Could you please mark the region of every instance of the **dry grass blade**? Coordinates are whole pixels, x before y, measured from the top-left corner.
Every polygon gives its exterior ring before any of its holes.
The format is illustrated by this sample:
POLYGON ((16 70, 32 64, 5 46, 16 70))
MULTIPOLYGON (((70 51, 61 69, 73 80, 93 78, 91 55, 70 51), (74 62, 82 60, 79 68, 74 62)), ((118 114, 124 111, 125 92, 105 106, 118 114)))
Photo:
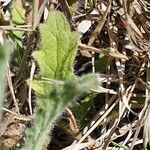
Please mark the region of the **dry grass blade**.
POLYGON ((92 142, 82 143, 80 143, 74 144, 62 149, 63 150, 80 150, 90 146, 95 143, 93 140, 92 142))
MULTIPOLYGON (((133 131, 136 124, 136 121, 129 124, 126 124, 119 128, 117 130, 113 135, 113 139, 117 139, 117 138, 122 136, 123 135, 124 135, 128 132, 132 131, 133 133, 132 129, 133 131), (129 129, 130 127, 130 131, 129 129)), ((125 142, 125 141, 124 140, 124 142, 125 142)))
POLYGON ((113 137, 112 136, 115 131, 117 126, 118 126, 119 122, 119 120, 117 117, 113 122, 113 124, 111 128, 110 127, 110 132, 108 136, 107 135, 107 139, 104 144, 102 148, 102 149, 106 150, 113 137))
POLYGON ((134 135, 131 145, 130 150, 132 150, 136 144, 137 138, 139 134, 141 128, 144 122, 146 115, 145 113, 147 108, 149 107, 144 107, 141 112, 140 111, 139 118, 140 118, 136 124, 135 128, 136 127, 137 128, 134 134, 134 135))
POLYGON ((39 9, 39 7, 36 2, 36 0, 34 0, 35 2, 35 11, 33 12, 33 16, 37 18, 34 18, 33 27, 34 31, 36 29, 39 24, 43 13, 47 2, 47 0, 42 0, 43 4, 42 2, 39 9), (38 8, 38 12, 37 14, 37 10, 38 8))
MULTIPOLYGON (((149 105, 146 111, 147 111, 146 114, 147 114, 144 124, 143 141, 144 139, 144 149, 146 149, 148 143, 149 145, 150 143, 150 122, 149 124, 150 116, 150 106, 149 101, 150 93, 150 89, 146 89, 146 97, 145 101, 146 101, 145 105, 149 105)), ((147 83, 150 84, 150 72, 148 69, 147 71, 147 76, 146 80, 147 78, 147 83)), ((150 61, 148 61, 148 68, 150 68, 150 61)))
POLYGON ((99 49, 91 46, 88 46, 84 44, 78 44, 79 49, 82 51, 89 51, 98 53, 102 53, 101 52, 108 56, 120 59, 124 59, 127 60, 130 59, 126 56, 122 54, 117 51, 115 51, 111 48, 104 49, 104 48, 99 49))
POLYGON ((70 22, 71 24, 71 19, 70 21, 71 17, 71 14, 68 4, 66 0, 58 0, 58 2, 59 2, 62 9, 66 17, 70 22))
POLYGON ((34 119, 34 116, 26 116, 20 115, 12 111, 5 108, 2 108, 3 110, 11 114, 15 115, 14 118, 15 119, 17 119, 23 121, 30 121, 34 119))
MULTIPOLYGON (((39 7, 39 0, 33 0, 33 21, 32 25, 33 27, 36 21, 39 7)), ((34 26, 33 29, 35 29, 34 26)))
POLYGON ((75 135, 78 134, 79 136, 79 129, 75 118, 73 114, 69 108, 65 108, 65 110, 69 118, 69 126, 71 130, 73 133, 71 133, 75 135))
MULTIPOLYGON (((131 146, 130 150, 131 149, 132 150, 135 144, 137 137, 139 133, 144 120, 145 120, 145 112, 147 108, 148 104, 148 103, 146 100, 144 108, 142 110, 139 114, 139 119, 136 125, 137 129, 134 135, 133 140, 131 146)), ((130 94, 129 92, 128 98, 132 97, 131 96, 131 93, 132 93, 134 88, 135 88, 135 84, 136 85, 138 80, 136 79, 130 91, 132 91, 130 94)), ((141 68, 140 69, 138 76, 140 76, 141 73, 143 69, 142 67, 145 67, 147 61, 145 60, 143 63, 141 68)))
MULTIPOLYGON (((95 40, 97 36, 101 31, 102 27, 103 27, 107 17, 108 13, 110 12, 112 0, 110 0, 109 3, 109 4, 106 11, 104 12, 103 16, 99 18, 99 22, 91 36, 87 45, 90 46, 92 45, 95 40)), ((90 54, 85 51, 81 51, 81 53, 82 55, 87 57, 91 57, 90 54)))
MULTIPOLYGON (((119 93, 122 99, 123 100, 119 102, 119 117, 121 117, 121 113, 123 105, 125 105, 128 109, 129 111, 133 112, 130 107, 128 103, 126 94, 124 85, 124 81, 125 65, 125 60, 127 59, 122 60, 124 59, 119 60, 118 58, 114 59, 116 60, 117 74, 118 72, 119 82, 119 89, 120 93, 119 93)), ((110 29, 109 22, 108 23, 108 32, 112 47, 115 47, 116 49, 116 44, 113 38, 114 36, 112 30, 110 29)), ((125 53, 123 49, 124 55, 125 53)), ((125 56, 127 57, 126 54, 125 56)))
POLYGON ((8 65, 7 72, 7 79, 10 90, 10 92, 11 92, 14 103, 15 106, 18 114, 20 114, 17 100, 16 101, 15 93, 13 87, 12 80, 11 79, 11 75, 10 70, 8 65))
POLYGON ((149 124, 150 116, 150 106, 147 107, 146 117, 144 123, 144 127, 143 138, 143 142, 144 150, 148 149, 147 148, 147 145, 150 144, 149 141, 150 143, 150 122, 149 124))
POLYGON ((8 115, 5 119, 6 120, 3 120, 2 124, 1 122, 0 131, 0 137, 4 134, 7 129, 8 125, 14 120, 14 116, 16 115, 13 114, 8 115))
POLYGON ((107 16, 110 11, 112 2, 112 0, 109 0, 109 4, 107 8, 102 17, 99 18, 99 22, 97 26, 92 34, 88 43, 88 46, 91 46, 95 40, 97 36, 101 31, 103 26, 104 26, 104 24, 106 21, 107 16))
POLYGON ((102 120, 103 122, 103 118, 104 120, 107 116, 118 103, 119 101, 118 99, 116 102, 115 100, 115 104, 114 102, 110 107, 111 108, 108 108, 104 114, 103 115, 103 116, 98 119, 95 123, 96 124, 92 124, 94 125, 82 136, 82 138, 77 142, 80 143, 85 140, 88 135, 101 123, 102 120))
POLYGON ((120 103, 119 108, 120 106, 119 110, 120 114, 119 112, 119 117, 121 117, 122 107, 123 109, 123 103, 125 107, 126 106, 127 109, 133 113, 134 113, 131 109, 128 103, 126 94, 125 89, 123 83, 123 72, 124 72, 121 66, 122 66, 119 60, 117 58, 116 60, 116 64, 118 72, 119 80, 120 88, 119 86, 121 95, 122 98, 122 102, 121 100, 120 103))
POLYGON ((31 25, 26 25, 24 26, 17 26, 19 27, 11 26, 0 26, 1 29, 7 30, 10 31, 8 30, 13 31, 29 31, 27 32, 32 31, 34 30, 30 29, 31 27, 31 25))
POLYGON ((32 104, 31 98, 32 86, 32 82, 35 71, 36 66, 35 63, 36 62, 32 62, 31 70, 30 74, 29 87, 28 98, 29 108, 31 116, 32 114, 32 105, 31 102, 32 104))
POLYGON ((99 117, 103 115, 110 106, 115 100, 117 96, 118 95, 113 95, 109 100, 97 113, 92 119, 90 123, 90 125, 91 127, 94 123, 95 125, 95 123, 99 118, 99 117))

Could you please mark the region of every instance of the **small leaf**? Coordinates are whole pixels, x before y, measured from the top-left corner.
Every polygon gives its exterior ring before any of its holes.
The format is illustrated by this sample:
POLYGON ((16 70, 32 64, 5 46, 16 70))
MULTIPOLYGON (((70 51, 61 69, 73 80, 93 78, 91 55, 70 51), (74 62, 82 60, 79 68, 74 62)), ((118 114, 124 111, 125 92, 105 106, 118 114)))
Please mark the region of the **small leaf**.
POLYGON ((104 73, 107 63, 107 56, 103 54, 100 54, 100 56, 99 60, 95 62, 96 72, 104 73))
POLYGON ((70 31, 70 28, 68 22, 60 12, 52 11, 54 12, 51 12, 46 23, 41 25, 40 27, 41 33, 41 47, 39 51, 33 53, 34 58, 37 60, 40 66, 42 76, 47 77, 53 79, 58 79, 60 80, 70 78, 73 76, 71 69, 72 65, 73 58, 76 51, 76 46, 78 37, 79 37, 77 33, 73 32, 70 31))
POLYGON ((12 15, 13 13, 12 18, 12 22, 15 24, 24 24, 25 20, 25 10, 22 6, 22 4, 21 0, 14 0, 12 4, 12 15))
MULTIPOLYGON (((32 83, 32 89, 34 89, 34 90, 37 94, 42 96, 45 95, 49 95, 50 91, 51 87, 50 89, 51 85, 52 84, 48 83, 42 82, 42 80, 33 80, 32 83)), ((29 83, 29 80, 28 81, 29 83)))

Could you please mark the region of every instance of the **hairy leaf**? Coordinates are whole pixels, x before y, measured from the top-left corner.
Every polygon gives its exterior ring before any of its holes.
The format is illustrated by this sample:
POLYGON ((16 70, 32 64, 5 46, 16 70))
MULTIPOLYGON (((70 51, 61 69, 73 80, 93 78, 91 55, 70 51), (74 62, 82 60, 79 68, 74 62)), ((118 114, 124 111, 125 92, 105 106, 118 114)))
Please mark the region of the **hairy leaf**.
POLYGON ((63 111, 64 107, 68 106, 69 103, 75 100, 84 92, 86 92, 93 88, 97 88, 97 75, 87 75, 83 77, 78 79, 74 79, 67 81, 62 84, 54 83, 51 85, 48 83, 46 83, 48 88, 49 86, 50 88, 49 94, 47 94, 39 96, 40 99, 38 99, 38 107, 36 111, 36 118, 31 132, 29 129, 27 133, 28 137, 28 141, 27 141, 25 149, 30 150, 40 150, 42 149, 42 145, 44 141, 50 130, 50 128, 53 122, 59 114, 63 111), (52 86, 53 88, 50 87, 52 86))
POLYGON ((21 0, 14 0, 12 4, 12 15, 13 13, 12 17, 12 21, 13 23, 18 25, 19 24, 24 24, 25 20, 25 11, 23 7, 22 8, 22 4, 21 0))
POLYGON ((78 37, 78 34, 70 31, 70 28, 68 23, 64 17, 60 12, 52 11, 54 12, 51 12, 46 23, 40 26, 41 36, 41 49, 33 54, 34 57, 38 62, 40 66, 42 76, 54 79, 59 79, 59 80, 71 78, 72 74, 73 76, 71 69, 72 63, 74 56, 75 51, 78 37))

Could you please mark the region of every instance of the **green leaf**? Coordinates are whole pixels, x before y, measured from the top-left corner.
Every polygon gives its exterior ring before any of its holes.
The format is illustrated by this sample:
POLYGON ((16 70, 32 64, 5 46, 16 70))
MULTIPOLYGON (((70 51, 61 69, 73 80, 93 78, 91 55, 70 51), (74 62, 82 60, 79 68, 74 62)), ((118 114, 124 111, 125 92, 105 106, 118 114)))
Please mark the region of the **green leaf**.
POLYGON ((105 54, 100 54, 99 59, 99 60, 95 62, 96 73, 97 72, 104 73, 106 68, 107 62, 107 56, 103 55, 105 54))
POLYGON ((117 143, 113 141, 111 143, 115 146, 121 148, 119 149, 128 150, 128 147, 124 146, 120 143, 117 143))
POLYGON ((4 146, 2 145, 0 145, 0 150, 5 150, 4 146))
POLYGON ((22 4, 21 0, 14 0, 12 4, 12 15, 13 13, 12 17, 12 21, 13 23, 18 25, 19 24, 24 24, 25 20, 25 10, 22 6, 22 4))
POLYGON ((69 24, 62 14, 62 13, 56 11, 52 11, 50 14, 46 23, 41 25, 40 27, 41 35, 41 45, 40 50, 34 53, 33 54, 34 58, 38 61, 41 71, 42 76, 47 77, 53 79, 59 79, 59 80, 71 78, 73 76, 71 68, 74 57, 76 50, 77 40, 79 36, 78 33, 72 32, 70 30, 69 24))
POLYGON ((21 47, 23 46, 22 43, 22 39, 23 31, 12 31, 14 32, 10 31, 9 34, 9 35, 15 43, 15 45, 17 45, 21 47))
POLYGON ((4 93, 6 81, 6 67, 9 60, 11 51, 14 49, 14 44, 11 40, 7 41, 9 40, 5 40, 5 42, 2 46, 0 43, 0 121, 1 119, 1 113, 2 109, 1 111, 3 100, 4 102, 4 93))
POLYGON ((83 77, 77 79, 73 79, 65 82, 63 84, 59 84, 59 82, 56 82, 52 84, 48 84, 50 83, 48 82, 44 84, 47 84, 47 92, 49 89, 49 94, 40 95, 38 101, 38 106, 36 112, 36 116, 32 130, 28 130, 27 133, 27 141, 25 149, 28 150, 41 150, 44 141, 49 132, 53 122, 63 110, 66 106, 68 106, 71 102, 76 100, 81 94, 88 91, 93 88, 97 88, 97 75, 91 74, 92 75, 87 75, 83 77))

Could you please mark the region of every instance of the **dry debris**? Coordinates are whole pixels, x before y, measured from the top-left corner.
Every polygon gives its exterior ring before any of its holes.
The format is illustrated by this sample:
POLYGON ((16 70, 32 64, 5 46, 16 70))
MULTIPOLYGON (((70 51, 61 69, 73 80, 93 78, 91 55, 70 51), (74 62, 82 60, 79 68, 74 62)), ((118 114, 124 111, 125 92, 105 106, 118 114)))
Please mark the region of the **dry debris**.
MULTIPOLYGON (((61 140, 64 131, 59 130, 59 125, 63 123, 60 121, 56 122, 50 143, 49 139, 44 146, 48 149, 78 150, 86 148, 91 150, 96 149, 131 149, 149 149, 148 145, 150 140, 150 60, 150 0, 144 0, 78 0, 75 4, 69 3, 65 0, 51 0, 47 2, 46 0, 39 0, 34 3, 34 13, 30 4, 27 0, 22 0, 26 13, 26 26, 21 26, 15 27, 9 26, 6 14, 7 6, 11 5, 8 0, 1 0, 0 21, 1 28, 7 31, 12 30, 23 30, 26 39, 25 48, 21 60, 20 67, 16 69, 11 67, 11 63, 7 68, 7 79, 8 85, 6 93, 6 100, 4 106, 3 120, 0 126, 0 143, 9 149, 15 149, 18 142, 24 138, 25 129, 30 125, 30 121, 34 119, 33 114, 36 101, 35 95, 27 85, 25 80, 30 78, 32 80, 37 71, 35 67, 39 68, 33 61, 31 54, 37 48, 40 41, 40 34, 37 28, 37 33, 32 31, 36 29, 40 23, 44 22, 46 18, 46 10, 50 11, 54 9, 62 11, 70 23, 72 30, 77 31, 81 33, 80 40, 78 46, 78 51, 74 63, 74 73, 79 76, 90 72, 100 74, 100 79, 107 80, 102 82, 103 88, 98 91, 94 91, 98 98, 95 98, 93 103, 87 113, 92 113, 86 118, 89 121, 82 131, 78 126, 78 122, 75 118, 79 117, 75 115, 74 108, 66 108, 67 113, 65 123, 68 128, 68 138, 61 140), (99 63, 103 56, 104 62, 97 67, 95 63, 99 63), (97 108, 92 111, 92 105, 97 108), (34 18, 31 18, 32 14, 34 14, 34 18), (103 105, 98 101, 103 101, 103 105), (42 14, 44 8, 47 8, 42 14), (32 20, 34 23, 32 27, 32 20), (97 131, 96 135, 94 131, 97 131)), ((21 146, 24 145, 22 141, 21 146)))

